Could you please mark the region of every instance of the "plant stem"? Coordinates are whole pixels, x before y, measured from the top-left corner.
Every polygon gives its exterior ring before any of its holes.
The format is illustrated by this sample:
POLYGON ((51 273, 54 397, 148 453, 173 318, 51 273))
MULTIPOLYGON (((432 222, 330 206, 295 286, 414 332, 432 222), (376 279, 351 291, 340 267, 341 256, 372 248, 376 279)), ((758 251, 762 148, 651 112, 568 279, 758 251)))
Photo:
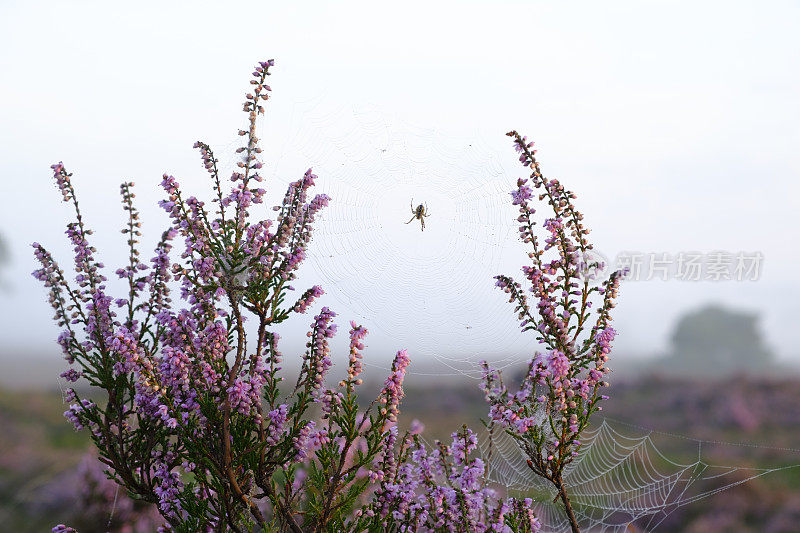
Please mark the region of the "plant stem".
POLYGON ((580 530, 564 486, 563 481, 560 476, 553 481, 559 492, 559 496, 564 504, 565 512, 570 524, 572 533, 580 533, 580 530))

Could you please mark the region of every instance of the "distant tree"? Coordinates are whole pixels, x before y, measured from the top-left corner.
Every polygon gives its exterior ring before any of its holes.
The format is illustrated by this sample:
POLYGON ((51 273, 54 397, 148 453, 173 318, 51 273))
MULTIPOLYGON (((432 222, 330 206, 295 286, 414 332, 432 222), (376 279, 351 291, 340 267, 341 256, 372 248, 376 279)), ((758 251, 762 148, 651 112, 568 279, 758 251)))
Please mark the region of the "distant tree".
POLYGON ((727 309, 718 305, 711 305, 688 313, 678 320, 672 335, 672 351, 665 360, 671 370, 682 372, 708 373, 731 372, 763 372, 773 364, 773 354, 765 344, 758 322, 759 318, 757 313, 727 309))

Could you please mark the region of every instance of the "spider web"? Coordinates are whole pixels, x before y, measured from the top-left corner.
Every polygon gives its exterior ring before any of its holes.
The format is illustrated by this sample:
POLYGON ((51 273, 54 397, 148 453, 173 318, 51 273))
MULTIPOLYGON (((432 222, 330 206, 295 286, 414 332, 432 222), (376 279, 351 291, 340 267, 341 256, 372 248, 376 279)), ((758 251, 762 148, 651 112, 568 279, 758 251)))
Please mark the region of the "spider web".
MULTIPOLYGON (((410 125, 369 108, 330 108, 317 101, 298 105, 295 114, 299 118, 285 152, 276 158, 285 162, 296 156, 318 174, 317 188, 333 198, 318 224, 308 258, 315 278, 319 278, 341 317, 359 319, 370 331, 371 353, 393 354, 400 347, 408 349, 415 361, 413 373, 479 375, 478 361, 488 358, 501 368, 521 361, 520 354, 530 354, 534 342, 519 335, 517 323, 502 292, 495 289, 492 277, 506 268, 501 265, 512 250, 519 254, 514 211, 508 196, 515 179, 494 148, 478 138, 461 138, 410 125), (427 206, 424 231, 411 210, 420 204, 427 206)), ((511 162, 516 162, 513 151, 507 150, 511 162)))
MULTIPOLYGON (((745 447, 790 453, 796 457, 800 450, 698 440, 683 436, 648 430, 643 434, 632 434, 631 429, 646 429, 606 418, 595 427, 584 432, 580 439, 583 444, 573 462, 566 467, 563 477, 574 511, 583 531, 602 532, 625 532, 633 522, 646 531, 653 531, 677 509, 767 474, 800 466, 796 464, 771 468, 720 465, 705 457, 705 449, 710 446, 745 447), (693 460, 678 461, 670 458, 662 450, 671 440, 690 445, 696 450, 693 460)), ((542 522, 544 531, 560 532, 570 530, 560 500, 556 503, 557 492, 550 483, 534 474, 527 465, 523 454, 514 438, 503 432, 496 431, 484 436, 480 448, 485 457, 490 457, 488 479, 518 496, 534 498, 538 517, 542 522)))

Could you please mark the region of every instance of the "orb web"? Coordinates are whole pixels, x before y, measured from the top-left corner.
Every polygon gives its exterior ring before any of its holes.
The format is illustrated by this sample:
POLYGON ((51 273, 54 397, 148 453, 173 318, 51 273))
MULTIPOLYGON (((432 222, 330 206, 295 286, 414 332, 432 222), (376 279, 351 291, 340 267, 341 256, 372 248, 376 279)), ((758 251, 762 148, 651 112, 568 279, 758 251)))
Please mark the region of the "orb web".
POLYGON ((316 275, 323 280, 326 292, 335 299, 339 315, 358 319, 371 330, 370 346, 408 348, 417 368, 432 369, 426 362, 437 361, 433 372, 478 375, 478 361, 488 358, 500 367, 529 358, 533 342, 521 335, 504 293, 495 289, 493 276, 499 273, 506 254, 519 252, 514 211, 508 196, 516 177, 504 165, 504 159, 517 160, 509 145, 505 157, 477 136, 471 138, 445 135, 433 129, 415 127, 371 109, 340 108, 325 111, 318 105, 308 105, 297 113, 300 118, 288 145, 318 174, 317 188, 333 198, 320 219, 308 257, 316 275), (420 204, 427 212, 422 221, 413 214, 420 204))

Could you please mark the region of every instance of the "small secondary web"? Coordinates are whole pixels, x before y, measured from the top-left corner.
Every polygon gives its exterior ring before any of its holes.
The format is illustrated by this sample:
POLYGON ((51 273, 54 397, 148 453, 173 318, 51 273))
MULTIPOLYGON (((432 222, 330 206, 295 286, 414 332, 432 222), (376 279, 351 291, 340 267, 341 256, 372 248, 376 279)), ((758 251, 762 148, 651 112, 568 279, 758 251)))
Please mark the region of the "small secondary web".
MULTIPOLYGON (((572 463, 566 467, 563 476, 574 511, 584 532, 627 532, 632 522, 646 531, 654 531, 677 509, 767 474, 799 467, 798 463, 767 468, 716 464, 704 451, 710 445, 732 447, 743 446, 781 452, 794 460, 800 453, 800 449, 775 448, 700 440, 678 435, 648 430, 601 416, 599 424, 583 433, 580 439, 583 445, 572 463), (664 439, 678 439, 691 445, 697 453, 691 460, 675 460, 662 450, 665 445, 664 439)), ((482 457, 489 457, 488 479, 520 497, 532 497, 545 532, 570 531, 560 500, 555 502, 557 493, 549 482, 535 475, 527 465, 526 458, 513 437, 496 429, 491 434, 487 432, 481 442, 482 457)))

